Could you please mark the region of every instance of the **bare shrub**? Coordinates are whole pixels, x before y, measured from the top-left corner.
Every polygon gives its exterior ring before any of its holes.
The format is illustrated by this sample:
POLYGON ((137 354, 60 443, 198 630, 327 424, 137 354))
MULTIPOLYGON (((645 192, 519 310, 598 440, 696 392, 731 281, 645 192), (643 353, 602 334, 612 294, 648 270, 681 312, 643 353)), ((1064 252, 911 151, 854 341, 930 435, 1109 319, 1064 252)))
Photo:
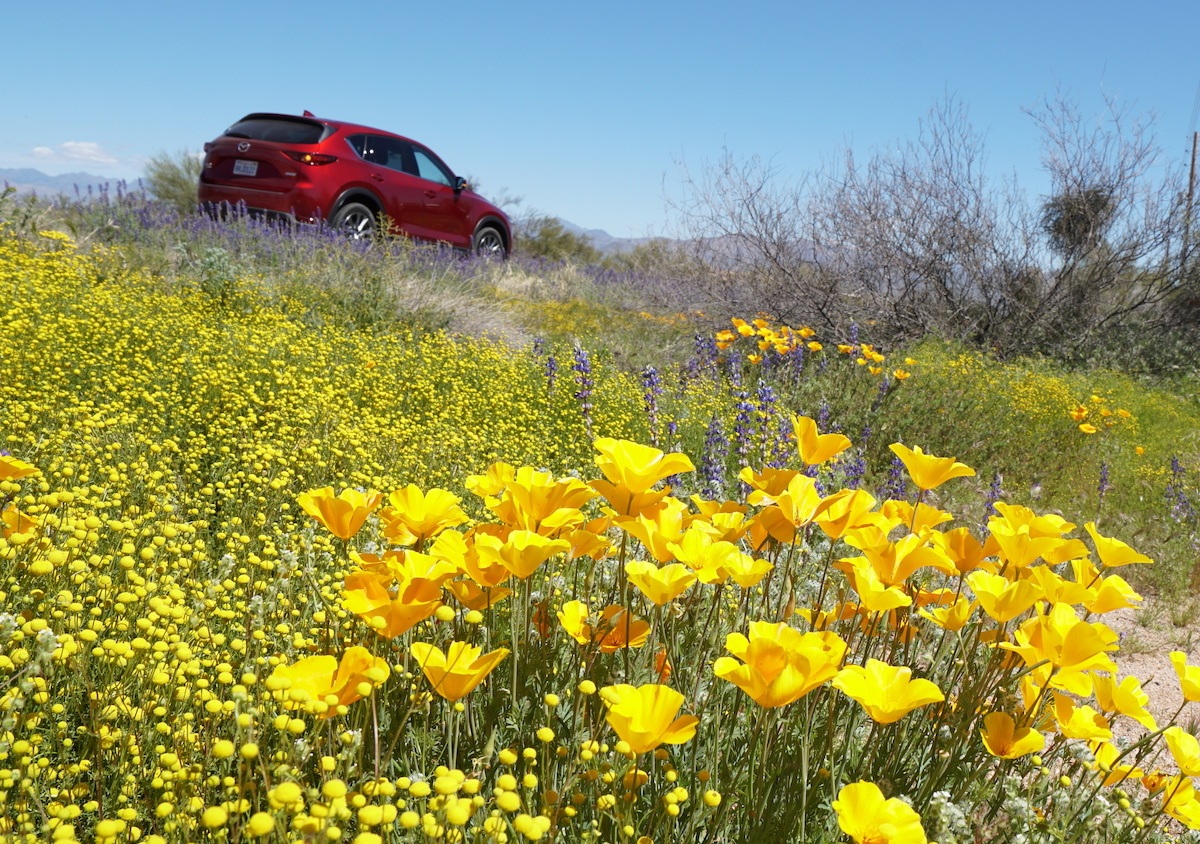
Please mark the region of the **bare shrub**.
POLYGON ((929 111, 915 140, 861 158, 848 149, 837 166, 787 184, 771 162, 725 154, 697 175, 680 166, 684 197, 670 202, 700 272, 691 277, 692 287, 736 313, 766 311, 780 319, 843 334, 851 323, 872 325, 878 339, 906 340, 932 333, 985 345, 1002 354, 1066 350, 1093 342, 1097 332, 1136 321, 1154 327, 1180 281, 1179 249, 1184 218, 1181 169, 1163 161, 1147 120, 1131 120, 1112 103, 1102 121, 1086 122, 1073 104, 1059 97, 1029 112, 1041 134, 1051 193, 1031 203, 1014 178, 999 180, 988 177, 985 144, 960 103, 948 98, 929 111))

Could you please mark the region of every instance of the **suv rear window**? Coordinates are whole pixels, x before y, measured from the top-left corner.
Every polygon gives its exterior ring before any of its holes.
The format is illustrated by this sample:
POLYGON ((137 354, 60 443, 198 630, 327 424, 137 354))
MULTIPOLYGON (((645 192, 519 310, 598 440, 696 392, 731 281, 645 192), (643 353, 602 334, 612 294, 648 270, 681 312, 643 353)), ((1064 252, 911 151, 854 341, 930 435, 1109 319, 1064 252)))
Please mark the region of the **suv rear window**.
POLYGON ((333 129, 315 121, 297 118, 256 115, 249 115, 236 123, 224 132, 226 137, 239 137, 254 140, 277 142, 293 144, 316 144, 332 133, 333 129))

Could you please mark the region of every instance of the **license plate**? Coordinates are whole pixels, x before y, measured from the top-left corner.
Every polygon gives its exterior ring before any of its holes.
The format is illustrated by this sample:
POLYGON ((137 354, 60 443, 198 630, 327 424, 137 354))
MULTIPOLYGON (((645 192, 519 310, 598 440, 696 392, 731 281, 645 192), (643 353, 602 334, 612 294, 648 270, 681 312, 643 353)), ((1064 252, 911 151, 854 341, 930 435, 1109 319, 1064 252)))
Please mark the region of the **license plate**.
POLYGON ((258 165, 258 161, 242 160, 236 160, 234 165, 233 172, 235 175, 246 176, 256 176, 258 165))

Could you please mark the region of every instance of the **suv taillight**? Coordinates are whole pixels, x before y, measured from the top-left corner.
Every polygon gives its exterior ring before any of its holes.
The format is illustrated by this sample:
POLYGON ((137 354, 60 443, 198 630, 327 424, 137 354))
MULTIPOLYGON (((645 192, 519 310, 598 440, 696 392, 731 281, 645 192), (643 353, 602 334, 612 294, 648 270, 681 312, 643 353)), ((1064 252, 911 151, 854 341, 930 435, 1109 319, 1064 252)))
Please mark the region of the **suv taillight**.
POLYGON ((322 165, 332 163, 336 161, 337 157, 333 155, 318 153, 308 153, 296 151, 284 151, 284 154, 296 162, 307 165, 322 165))

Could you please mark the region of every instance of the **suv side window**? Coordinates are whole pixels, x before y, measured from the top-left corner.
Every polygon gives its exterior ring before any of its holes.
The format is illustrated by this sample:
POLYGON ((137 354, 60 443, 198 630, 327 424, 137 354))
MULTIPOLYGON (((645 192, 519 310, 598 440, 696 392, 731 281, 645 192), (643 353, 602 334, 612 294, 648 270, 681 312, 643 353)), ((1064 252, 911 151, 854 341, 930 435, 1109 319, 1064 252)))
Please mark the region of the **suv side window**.
POLYGON ((383 136, 371 136, 374 156, 373 161, 395 171, 404 172, 408 169, 405 166, 406 151, 405 146, 401 141, 383 136))
POLYGON ((368 150, 372 148, 369 142, 369 136, 365 134, 357 134, 355 135, 347 136, 346 141, 358 156, 364 160, 368 160, 368 150))
POLYGON ((430 152, 414 144, 412 148, 417 168, 417 173, 421 178, 440 183, 449 187, 453 186, 454 181, 453 174, 430 152))

